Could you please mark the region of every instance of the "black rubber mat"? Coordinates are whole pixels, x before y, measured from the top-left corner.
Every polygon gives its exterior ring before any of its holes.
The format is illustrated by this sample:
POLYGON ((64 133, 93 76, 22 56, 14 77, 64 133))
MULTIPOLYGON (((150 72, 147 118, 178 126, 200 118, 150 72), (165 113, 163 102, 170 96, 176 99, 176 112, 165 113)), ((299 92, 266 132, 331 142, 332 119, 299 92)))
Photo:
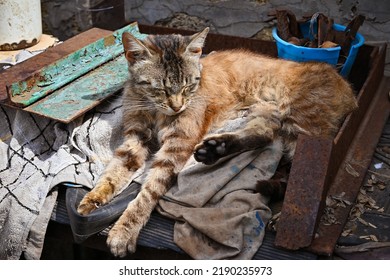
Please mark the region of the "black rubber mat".
MULTIPOLYGON (((153 213, 150 220, 142 230, 138 241, 138 245, 151 248, 165 250, 171 250, 179 253, 186 254, 178 247, 177 247, 173 241, 173 231, 174 221, 162 216, 157 213, 153 213)), ((283 260, 316 259, 317 255, 304 251, 289 251, 274 247, 275 234, 267 231, 262 245, 255 255, 253 259, 283 260)), ((59 193, 56 205, 52 214, 51 219, 56 222, 70 226, 70 221, 66 205, 66 189, 68 188, 62 185, 59 189, 59 193)), ((97 234, 107 235, 109 228, 108 227, 97 234)))

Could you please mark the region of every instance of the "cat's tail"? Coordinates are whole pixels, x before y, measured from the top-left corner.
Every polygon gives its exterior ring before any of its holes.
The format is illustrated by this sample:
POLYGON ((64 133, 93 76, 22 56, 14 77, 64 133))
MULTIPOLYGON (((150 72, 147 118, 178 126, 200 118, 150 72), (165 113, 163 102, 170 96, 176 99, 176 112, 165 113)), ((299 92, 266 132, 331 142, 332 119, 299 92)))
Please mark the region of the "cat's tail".
POLYGON ((285 193, 287 185, 287 182, 285 182, 280 179, 272 179, 268 180, 262 180, 257 182, 256 187, 257 192, 258 192, 264 196, 269 198, 272 201, 278 201, 283 200, 285 193))
POLYGON ((270 199, 270 201, 279 201, 284 199, 285 194, 287 186, 289 171, 290 173, 291 163, 287 163, 285 164, 281 164, 272 178, 268 180, 261 180, 257 181, 256 187, 256 191, 266 197, 270 199))

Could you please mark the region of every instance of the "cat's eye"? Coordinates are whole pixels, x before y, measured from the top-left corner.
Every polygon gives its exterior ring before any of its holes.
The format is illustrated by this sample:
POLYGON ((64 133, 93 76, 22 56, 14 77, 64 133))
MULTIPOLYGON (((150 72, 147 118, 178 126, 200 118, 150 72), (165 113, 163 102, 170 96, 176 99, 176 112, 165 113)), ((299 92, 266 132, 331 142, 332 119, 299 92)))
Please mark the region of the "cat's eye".
POLYGON ((191 85, 187 85, 184 89, 185 92, 190 93, 196 90, 196 89, 198 85, 196 84, 189 84, 191 85))
POLYGON ((190 92, 190 87, 188 86, 184 86, 182 89, 182 93, 186 94, 190 92))
POLYGON ((155 92, 159 95, 167 95, 167 91, 164 89, 155 89, 155 92))
POLYGON ((149 82, 145 80, 140 80, 142 81, 138 81, 137 84, 142 86, 143 85, 150 85, 150 82, 149 82))

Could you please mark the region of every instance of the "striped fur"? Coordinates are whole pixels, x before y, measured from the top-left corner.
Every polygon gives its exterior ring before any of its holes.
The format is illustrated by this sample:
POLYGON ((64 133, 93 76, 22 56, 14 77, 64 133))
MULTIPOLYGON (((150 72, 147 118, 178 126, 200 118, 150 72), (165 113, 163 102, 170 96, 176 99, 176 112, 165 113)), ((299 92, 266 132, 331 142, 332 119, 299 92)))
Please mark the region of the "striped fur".
POLYGON ((128 206, 109 233, 107 243, 114 255, 122 257, 136 249, 137 237, 159 200, 173 184, 178 174, 193 153, 197 160, 206 164, 212 164, 220 158, 230 154, 264 146, 273 141, 277 137, 283 137, 288 157, 293 155, 298 134, 303 133, 311 135, 330 137, 335 134, 346 115, 356 108, 356 102, 350 85, 338 75, 332 67, 324 64, 287 62, 240 50, 223 51, 214 53, 200 59, 202 49, 208 29, 189 37, 177 35, 149 36, 144 41, 140 41, 129 34, 124 34, 123 39, 125 54, 129 64, 130 79, 125 87, 123 101, 124 142, 116 151, 114 157, 105 170, 94 189, 84 197, 78 208, 80 214, 86 215, 101 205, 106 203, 125 186, 132 175, 148 158, 152 158, 152 165, 146 180, 139 194, 128 206), (249 110, 246 122, 239 130, 232 132, 205 136, 208 132, 221 126, 225 120, 234 118, 243 109, 249 110))

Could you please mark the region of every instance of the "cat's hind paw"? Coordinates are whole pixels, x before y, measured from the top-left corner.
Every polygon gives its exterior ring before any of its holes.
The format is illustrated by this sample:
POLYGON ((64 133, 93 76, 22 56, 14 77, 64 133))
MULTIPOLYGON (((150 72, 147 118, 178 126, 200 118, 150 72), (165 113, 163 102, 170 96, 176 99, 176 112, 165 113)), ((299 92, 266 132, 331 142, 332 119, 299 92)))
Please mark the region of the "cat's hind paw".
POLYGON ((136 251, 136 247, 137 235, 131 234, 131 230, 122 225, 114 225, 114 227, 109 231, 107 241, 107 246, 109 247, 112 254, 117 257, 123 258, 129 253, 133 253, 136 251))
POLYGON ((214 163, 223 157, 229 154, 229 150, 228 148, 230 145, 230 141, 229 137, 223 137, 224 135, 219 136, 212 136, 204 139, 202 143, 198 144, 195 148, 194 156, 197 161, 209 165, 214 163))

